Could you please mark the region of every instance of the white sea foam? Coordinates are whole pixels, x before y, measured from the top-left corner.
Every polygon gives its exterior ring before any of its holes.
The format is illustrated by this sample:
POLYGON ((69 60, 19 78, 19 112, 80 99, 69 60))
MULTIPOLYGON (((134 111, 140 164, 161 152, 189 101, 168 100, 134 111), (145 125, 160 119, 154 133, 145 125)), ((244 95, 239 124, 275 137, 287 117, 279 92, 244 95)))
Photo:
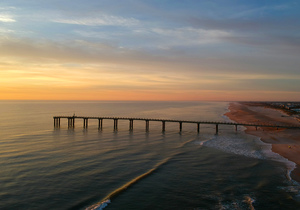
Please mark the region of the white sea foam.
MULTIPOLYGON (((203 142, 200 142, 201 145, 221 150, 222 151, 238 155, 240 155, 252 158, 261 159, 266 159, 275 161, 280 162, 285 164, 287 171, 286 177, 291 181, 290 172, 295 169, 296 165, 295 163, 287 159, 272 151, 272 145, 267 143, 262 142, 259 137, 254 136, 246 134, 235 134, 237 135, 219 134, 221 135, 216 135, 203 142)), ((244 130, 243 126, 240 130, 244 130)))
POLYGON ((255 209, 253 205, 253 204, 255 201, 255 199, 254 199, 249 196, 245 196, 245 200, 242 201, 248 204, 250 209, 253 210, 255 209))
POLYGON ((239 198, 237 198, 230 201, 223 201, 225 200, 221 197, 218 197, 218 203, 216 207, 216 209, 223 210, 240 209, 246 209, 255 210, 253 204, 255 201, 255 199, 250 197, 249 195, 245 195, 244 198, 245 199, 239 198))
POLYGON ((287 159, 272 151, 272 146, 271 144, 267 144, 267 147, 268 145, 269 149, 263 151, 265 156, 266 157, 271 160, 281 162, 285 164, 287 169, 287 173, 286 175, 289 180, 292 180, 290 175, 291 171, 292 171, 296 168, 296 164, 293 162, 287 159))
POLYGON ((103 201, 100 203, 98 203, 86 208, 86 210, 101 210, 105 208, 110 202, 111 204, 111 202, 108 198, 108 200, 103 201))
POLYGON ((226 152, 238 155, 242 155, 248 157, 256 158, 260 159, 264 159, 264 157, 262 153, 262 148, 268 146, 254 138, 250 139, 249 138, 245 139, 235 135, 221 135, 219 136, 214 136, 204 142, 202 142, 204 146, 215 148, 223 151, 226 152))
POLYGON ((284 191, 289 192, 295 194, 295 195, 294 199, 298 201, 299 203, 300 201, 300 184, 297 182, 293 180, 291 180, 288 186, 284 187, 281 187, 281 189, 286 190, 284 191))

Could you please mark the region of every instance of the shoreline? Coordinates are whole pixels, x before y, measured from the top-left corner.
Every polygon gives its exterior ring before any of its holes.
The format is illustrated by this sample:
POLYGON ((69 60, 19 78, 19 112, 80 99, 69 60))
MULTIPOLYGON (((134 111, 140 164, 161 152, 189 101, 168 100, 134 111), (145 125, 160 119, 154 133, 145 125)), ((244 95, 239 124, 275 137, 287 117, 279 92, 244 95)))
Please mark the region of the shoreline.
MULTIPOLYGON (((291 178, 296 181, 300 183, 300 130, 292 129, 260 128, 259 127, 257 131, 254 127, 246 127, 245 133, 259 137, 262 141, 272 145, 272 151, 291 161, 295 163, 296 165, 295 169, 290 173, 291 178)), ((244 123, 272 123, 276 122, 288 124, 296 124, 300 125, 299 121, 285 113, 280 110, 273 108, 269 107, 265 107, 264 104, 256 102, 230 102, 228 108, 229 112, 223 114, 235 122, 244 123)))

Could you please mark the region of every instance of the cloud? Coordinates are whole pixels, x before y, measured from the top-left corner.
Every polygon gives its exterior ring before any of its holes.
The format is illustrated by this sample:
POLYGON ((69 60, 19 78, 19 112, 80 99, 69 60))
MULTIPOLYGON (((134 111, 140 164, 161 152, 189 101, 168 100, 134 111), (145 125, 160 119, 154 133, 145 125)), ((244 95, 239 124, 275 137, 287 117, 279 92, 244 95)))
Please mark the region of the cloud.
MULTIPOLYGON (((287 53, 283 56, 281 46, 277 46, 278 50, 270 50, 275 48, 274 44, 270 44, 267 49, 271 52, 267 51, 264 43, 259 44, 252 40, 245 38, 241 40, 233 38, 235 34, 229 34, 223 31, 207 30, 197 30, 193 28, 186 28, 168 29, 156 28, 156 32, 148 32, 155 36, 156 42, 150 41, 149 45, 154 44, 154 50, 146 50, 143 44, 138 48, 121 47, 119 43, 110 42, 104 43, 100 41, 74 40, 76 39, 59 41, 41 40, 14 38, 11 36, 4 36, 0 37, 0 56, 6 59, 10 58, 21 63, 40 64, 44 63, 65 65, 72 64, 87 66, 94 65, 104 67, 109 71, 120 72, 126 72, 129 74, 143 74, 148 75, 153 73, 164 72, 181 75, 183 72, 194 77, 218 74, 224 76, 224 73, 239 75, 251 72, 250 75, 265 75, 271 73, 272 77, 275 75, 298 75, 299 60, 295 58, 297 54, 287 53), (246 52, 242 48, 241 53, 237 54, 236 49, 230 50, 237 47, 231 43, 231 48, 223 47, 223 41, 245 45, 246 52), (247 46, 250 45, 257 48, 253 50, 247 46), (216 46, 213 50, 211 45, 216 46)), ((290 48, 284 48, 287 52, 290 48)))
POLYGON ((288 9, 291 7, 287 4, 281 4, 283 5, 278 5, 266 6, 249 9, 238 12, 232 15, 231 18, 244 18, 251 17, 264 16, 271 12, 271 13, 275 11, 283 11, 288 9))
POLYGON ((14 33, 14 31, 9 29, 3 28, 0 27, 0 33, 3 34, 7 34, 14 33))
POLYGON ((147 51, 153 51, 153 50, 157 52, 161 50, 169 50, 172 48, 181 47, 182 49, 186 47, 188 48, 192 47, 195 48, 201 45, 209 44, 213 44, 220 43, 220 41, 224 40, 224 37, 228 37, 232 36, 230 33, 223 30, 211 30, 199 29, 191 27, 172 28, 154 27, 139 27, 120 31, 119 30, 113 31, 109 31, 109 34, 102 31, 86 30, 74 30, 73 32, 83 38, 92 38, 103 42, 104 41, 108 43, 118 43, 119 46, 124 46, 129 48, 142 50, 147 51))
POLYGON ((256 48, 257 52, 267 52, 274 55, 277 54, 277 55, 281 55, 281 57, 285 57, 287 55, 294 57, 295 56, 299 56, 300 54, 300 37, 296 35, 279 35, 269 34, 267 33, 263 35, 248 34, 248 35, 237 34, 233 36, 224 37, 224 41, 230 42, 236 45, 238 45, 248 47, 256 48))
POLYGON ((192 25, 195 28, 204 29, 210 31, 220 31, 231 32, 226 35, 219 36, 217 41, 231 45, 233 49, 241 49, 243 54, 248 51, 256 49, 260 53, 280 54, 284 56, 283 54, 295 55, 299 55, 300 38, 299 33, 300 23, 297 18, 287 17, 259 18, 245 19, 240 18, 230 19, 226 18, 222 19, 218 19, 196 18, 188 18, 187 23, 192 25))
MULTIPOLYGON (((158 95, 162 94, 174 99, 189 96, 189 100, 199 97, 206 91, 214 95, 217 92, 232 93, 237 90, 241 94, 250 91, 258 93, 262 90, 267 91, 280 91, 284 93, 293 91, 296 96, 299 88, 299 75, 296 71, 296 77, 285 72, 280 75, 272 70, 272 74, 256 72, 262 69, 255 69, 252 62, 250 70, 244 71, 245 64, 238 70, 227 71, 226 68, 232 69, 232 65, 229 60, 212 59, 207 63, 201 58, 187 60, 183 55, 171 61, 166 57, 157 58, 142 51, 134 51, 100 43, 90 42, 79 40, 68 43, 62 43, 46 41, 37 41, 7 38, 0 41, 0 48, 4 50, 0 52, 0 86, 17 90, 34 93, 40 91, 44 93, 51 90, 58 94, 69 91, 82 99, 87 95, 91 95, 91 100, 96 94, 101 100, 104 92, 111 96, 119 94, 117 98, 123 97, 128 99, 132 94, 139 98, 136 94, 139 93, 149 100, 149 93, 153 94, 152 100, 157 99, 158 95), (207 66, 214 66, 215 69, 205 69, 207 66)), ((8 96, 13 93, 8 91, 8 96)))
POLYGON ((29 39, 16 39, 9 37, 3 37, 0 40, 0 56, 4 59, 15 60, 16 62, 32 64, 32 65, 45 63, 50 64, 69 64, 67 63, 82 65, 98 65, 105 66, 106 70, 117 72, 126 72, 129 74, 139 73, 137 74, 151 74, 151 72, 160 72, 164 71, 173 73, 178 72, 178 73, 182 72, 182 68, 184 68, 188 71, 192 71, 195 69, 199 69, 199 63, 180 55, 180 58, 176 57, 172 54, 158 55, 155 53, 148 53, 142 50, 133 50, 125 48, 120 48, 119 46, 81 40, 75 40, 67 42, 40 41, 36 41, 29 39))
POLYGON ((160 28, 156 28, 152 29, 152 32, 166 41, 168 41, 164 43, 167 45, 186 45, 203 44, 207 44, 214 43, 218 42, 224 37, 230 36, 230 33, 222 30, 208 30, 189 27, 184 27, 182 28, 168 29, 160 28))
POLYGON ((125 18, 117 16, 107 15, 101 15, 93 17, 89 17, 75 18, 77 17, 71 18, 58 18, 51 21, 53 22, 69 24, 81 25, 90 26, 133 26, 138 24, 140 22, 136 19, 132 18, 125 18))
POLYGON ((13 16, 6 14, 0 14, 0 22, 11 23, 12 22, 16 22, 16 21, 13 16))
MULTIPOLYGON (((20 39, 8 37, 2 37, 0 40, 0 56, 7 59, 9 58, 16 61, 34 64, 38 63, 57 64, 66 64, 70 63, 75 64, 90 65, 94 64, 101 65, 111 64, 118 65, 119 71, 123 71, 124 67, 129 68, 138 65, 148 68, 150 63, 158 65, 160 63, 168 63, 162 57, 146 53, 142 51, 131 50, 114 45, 112 45, 96 42, 92 42, 81 40, 74 40, 67 42, 57 42, 46 40, 42 41, 38 41, 30 39, 20 39)), ((130 72, 127 68, 125 71, 130 72)))
POLYGON ((186 19, 186 23, 198 28, 213 30, 222 30, 239 32, 243 33, 248 32, 246 33, 252 32, 250 33, 256 32, 254 33, 269 32, 271 31, 276 32, 281 32, 297 31, 300 26, 300 24, 297 18, 288 17, 284 18, 275 17, 269 18, 254 18, 250 19, 230 18, 218 19, 208 18, 190 17, 186 19))

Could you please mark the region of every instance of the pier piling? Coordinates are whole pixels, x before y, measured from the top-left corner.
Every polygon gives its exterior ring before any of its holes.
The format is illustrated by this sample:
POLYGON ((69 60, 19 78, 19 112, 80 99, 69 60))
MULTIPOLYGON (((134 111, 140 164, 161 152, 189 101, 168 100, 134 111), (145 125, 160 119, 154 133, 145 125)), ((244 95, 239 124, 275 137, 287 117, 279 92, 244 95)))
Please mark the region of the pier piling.
POLYGON ((84 119, 83 124, 83 128, 86 129, 88 128, 88 118, 84 118, 83 121, 84 119))
POLYGON ((132 131, 133 129, 133 120, 131 118, 129 121, 129 130, 132 131))
POLYGON ((162 132, 165 132, 165 121, 162 121, 162 132))
POLYGON ((118 119, 114 119, 114 129, 115 131, 118 130, 118 119))
POLYGON ((98 130, 102 130, 103 123, 103 119, 99 118, 98 121, 98 130))
MULTIPOLYGON (((75 118, 73 117, 69 117, 68 120, 68 128, 74 128, 75 126, 75 118)), ((58 124, 60 124, 60 118, 58 121, 58 124)))
POLYGON ((149 132, 149 120, 146 120, 146 132, 149 132))
POLYGON ((74 118, 70 117, 68 119, 68 128, 74 128, 74 118))
POLYGON ((60 118, 58 117, 53 117, 54 119, 54 126, 55 128, 59 128, 60 126, 60 118))

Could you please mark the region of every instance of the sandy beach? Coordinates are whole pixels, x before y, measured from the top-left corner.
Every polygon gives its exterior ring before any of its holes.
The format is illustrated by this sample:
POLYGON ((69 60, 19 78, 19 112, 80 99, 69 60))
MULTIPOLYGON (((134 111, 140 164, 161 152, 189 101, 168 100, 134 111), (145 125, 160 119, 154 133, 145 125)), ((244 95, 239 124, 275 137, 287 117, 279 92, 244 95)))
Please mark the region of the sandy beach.
MULTIPOLYGON (((255 127, 246 127, 246 133, 260 137, 263 142, 267 143, 272 144, 272 151, 277 153, 291 161, 295 162, 297 166, 291 173, 291 178, 295 181, 300 182, 300 129, 286 129, 266 128, 259 128, 256 131, 255 127)), ((289 124, 300 125, 299 121, 280 110, 265 107, 264 104, 258 103, 232 102, 229 106, 230 112, 226 113, 225 115, 235 122, 246 123, 252 123, 289 124)))

